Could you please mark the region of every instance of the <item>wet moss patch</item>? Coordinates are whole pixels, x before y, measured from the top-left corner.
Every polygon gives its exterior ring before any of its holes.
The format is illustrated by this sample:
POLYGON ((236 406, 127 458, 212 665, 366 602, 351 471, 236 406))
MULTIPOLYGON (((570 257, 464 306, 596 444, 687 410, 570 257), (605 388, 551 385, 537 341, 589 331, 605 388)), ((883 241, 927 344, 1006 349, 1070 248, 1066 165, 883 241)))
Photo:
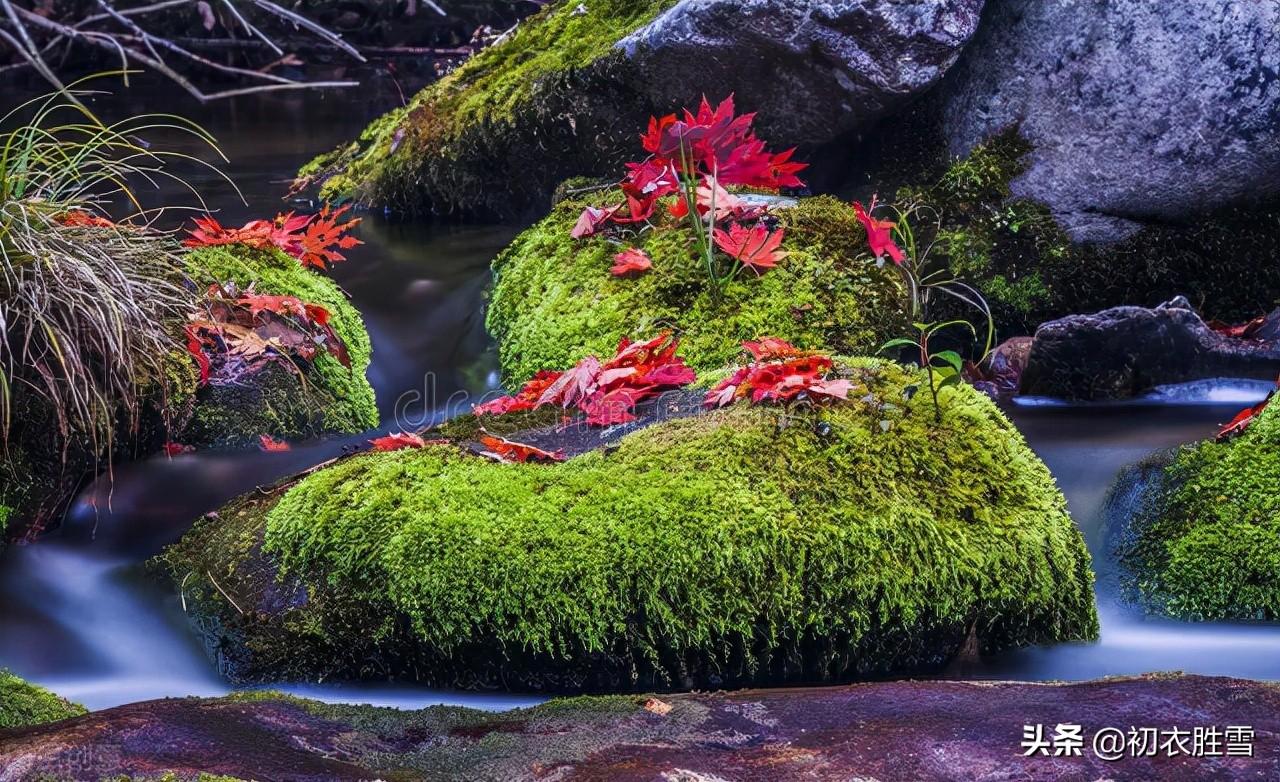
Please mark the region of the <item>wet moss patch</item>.
POLYGON ((84 707, 61 698, 42 688, 22 680, 6 671, 0 670, 0 729, 46 724, 88 713, 84 707))

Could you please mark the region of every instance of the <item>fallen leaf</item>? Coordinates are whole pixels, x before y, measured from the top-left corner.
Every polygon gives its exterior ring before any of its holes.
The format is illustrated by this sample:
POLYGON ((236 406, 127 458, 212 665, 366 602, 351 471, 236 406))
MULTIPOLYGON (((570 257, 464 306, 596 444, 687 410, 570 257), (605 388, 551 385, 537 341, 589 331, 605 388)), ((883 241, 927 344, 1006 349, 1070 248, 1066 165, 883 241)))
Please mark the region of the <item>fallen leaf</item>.
POLYGON ((646 710, 660 716, 665 716, 672 711, 673 706, 670 704, 657 698, 649 698, 644 702, 643 707, 646 710))
POLYGON ((291 446, 286 442, 274 438, 266 434, 259 435, 260 449, 265 452, 286 452, 291 450, 291 446))
POLYGON ((375 451, 384 452, 389 452, 407 449, 416 449, 425 447, 427 443, 421 436, 413 433, 400 432, 371 439, 370 443, 375 451))

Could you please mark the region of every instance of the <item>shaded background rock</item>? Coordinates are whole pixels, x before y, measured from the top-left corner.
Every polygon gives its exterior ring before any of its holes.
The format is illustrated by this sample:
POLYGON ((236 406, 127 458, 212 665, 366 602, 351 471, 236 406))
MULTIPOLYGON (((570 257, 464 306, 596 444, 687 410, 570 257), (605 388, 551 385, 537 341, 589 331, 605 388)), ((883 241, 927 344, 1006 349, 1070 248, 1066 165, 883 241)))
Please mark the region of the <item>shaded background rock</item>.
POLYGON ((891 112, 938 81, 955 62, 976 28, 984 0, 942 0, 938 2, 901 2, 894 0, 843 0, 839 2, 788 2, 784 0, 684 0, 617 44, 639 67, 640 86, 654 106, 678 106, 690 101, 699 88, 736 92, 741 103, 760 112, 759 123, 763 135, 788 144, 828 142, 840 133, 861 127, 891 112))
POLYGON ((1280 347, 1272 342, 1228 338, 1211 330, 1183 297, 1179 297, 1153 309, 1124 305, 1088 315, 1074 315, 1047 323, 1038 328, 1021 384, 1021 394, 1081 400, 1127 399, 1160 385, 1223 377, 1272 380, 1280 373, 1280 347))
POLYGON ((1143 222, 1184 221, 1213 208, 1276 193, 1280 183, 1280 4, 1242 0, 1219 3, 1154 3, 1143 0, 1083 0, 1079 2, 1044 2, 1040 0, 989 0, 978 33, 950 76, 941 96, 946 140, 952 154, 964 154, 991 135, 1016 124, 1035 148, 1027 171, 1013 182, 1013 194, 1047 203, 1075 240, 1105 240, 1134 231, 1143 222))

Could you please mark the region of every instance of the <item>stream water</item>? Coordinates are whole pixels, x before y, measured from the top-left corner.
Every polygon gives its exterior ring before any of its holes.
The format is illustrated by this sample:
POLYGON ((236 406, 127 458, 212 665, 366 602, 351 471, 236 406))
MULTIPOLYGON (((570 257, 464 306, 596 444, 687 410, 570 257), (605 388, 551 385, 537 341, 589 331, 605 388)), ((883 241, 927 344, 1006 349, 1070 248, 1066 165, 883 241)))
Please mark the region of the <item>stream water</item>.
MULTIPOLYGON (((222 694, 230 688, 217 674, 187 626, 178 595, 141 576, 138 564, 181 536, 192 520, 236 495, 329 458, 362 436, 296 447, 286 454, 206 452, 116 466, 113 482, 98 481, 76 500, 59 532, 37 544, 11 547, 0 554, 0 666, 96 709, 155 697, 222 694)), ((1011 416, 1056 477, 1089 543, 1099 570, 1100 642, 1020 650, 957 673, 974 678, 1071 679, 1167 670, 1280 679, 1280 627, 1217 623, 1185 624, 1143 618, 1119 606, 1106 576, 1110 563, 1100 524, 1105 494, 1119 470, 1155 451, 1204 438, 1245 403, 1261 398, 1266 389, 1251 384, 1210 384, 1134 404, 1099 407, 1063 406, 1029 400, 1010 409, 1011 416)), ((492 352, 482 324, 482 298, 491 259, 517 228, 458 228, 400 225, 368 218, 359 233, 366 243, 332 272, 365 317, 375 348, 370 378, 378 394, 384 430, 420 423, 456 392, 482 393, 496 382, 492 352)), ((174 103, 171 110, 194 117, 218 136, 231 163, 228 170, 249 203, 241 205, 228 185, 207 172, 194 181, 225 221, 236 224, 279 211, 285 180, 310 156, 354 136, 378 108, 342 94, 321 97, 255 97, 208 107, 174 103)), ((446 692, 407 685, 277 685, 278 689, 324 699, 413 707, 443 702, 501 709, 538 701, 530 696, 446 692)))

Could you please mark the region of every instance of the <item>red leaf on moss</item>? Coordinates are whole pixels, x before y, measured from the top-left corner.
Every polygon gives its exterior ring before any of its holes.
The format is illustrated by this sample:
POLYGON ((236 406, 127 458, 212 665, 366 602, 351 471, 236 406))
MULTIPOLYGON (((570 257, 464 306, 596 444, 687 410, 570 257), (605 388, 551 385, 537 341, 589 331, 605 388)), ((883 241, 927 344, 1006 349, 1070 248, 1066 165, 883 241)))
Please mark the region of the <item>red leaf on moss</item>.
POLYGON ((614 263, 610 270, 611 274, 618 277, 637 276, 652 269, 652 261, 644 251, 636 248, 630 248, 619 253, 614 256, 614 263))
POLYGON ((593 235, 604 225, 614 218, 621 206, 606 208, 589 207, 583 211, 571 232, 571 239, 581 239, 593 235))
POLYGON ((259 435, 260 449, 265 452, 286 452, 291 450, 291 446, 286 442, 274 438, 266 434, 259 435))
POLYGON ((581 408, 587 417, 585 422, 593 426, 609 426, 635 421, 636 417, 632 412, 637 403, 643 399, 644 394, 640 390, 624 387, 619 387, 611 390, 601 389, 582 403, 581 408))
POLYGON ((299 254, 295 255, 304 266, 311 266, 324 270, 328 265, 347 260, 340 250, 347 250, 364 243, 347 233, 362 221, 360 217, 343 222, 338 221, 350 208, 350 204, 333 211, 327 204, 306 226, 305 231, 298 240, 299 254))
MULTIPOLYGON (((862 223, 867 235, 868 243, 873 254, 878 261, 887 254, 895 264, 901 265, 905 258, 905 254, 895 243, 892 238, 892 230, 896 227, 896 223, 877 219, 873 217, 861 202, 855 201, 853 205, 858 220, 862 223)), ((873 196, 869 210, 873 213, 877 205, 876 200, 873 196)))
POLYGON ((788 253, 779 250, 784 237, 783 228, 770 233, 766 226, 758 223, 749 229, 737 223, 731 226, 728 232, 716 228, 714 239, 716 246, 729 255, 758 273, 776 266, 777 262, 784 258, 788 253))
POLYGON ((1241 324, 1230 324, 1217 320, 1210 320, 1206 324, 1211 330, 1228 337, 1239 339, 1252 339, 1261 328, 1266 324, 1267 316, 1263 315, 1241 324))
POLYGON ((827 377, 834 365, 830 357, 799 351, 782 340, 769 338, 748 344, 744 343, 752 354, 761 358, 738 370, 711 390, 704 399, 704 406, 716 408, 726 406, 746 397, 754 404, 765 402, 783 403, 793 401, 803 396, 814 401, 847 399, 853 385, 849 380, 827 377))
POLYGON ((370 443, 374 451, 389 452, 412 448, 416 449, 425 447, 427 443, 421 436, 413 433, 400 432, 371 439, 370 443))
POLYGON ((600 361, 595 356, 588 356, 569 370, 560 374, 558 378, 546 388, 536 402, 536 406, 554 405, 569 408, 588 396, 595 390, 601 369, 600 361))
POLYGON ((480 436, 479 441, 487 450, 483 455, 489 456, 499 461, 514 463, 541 462, 564 462, 566 458, 561 451, 552 452, 527 444, 509 440, 485 433, 480 436))

